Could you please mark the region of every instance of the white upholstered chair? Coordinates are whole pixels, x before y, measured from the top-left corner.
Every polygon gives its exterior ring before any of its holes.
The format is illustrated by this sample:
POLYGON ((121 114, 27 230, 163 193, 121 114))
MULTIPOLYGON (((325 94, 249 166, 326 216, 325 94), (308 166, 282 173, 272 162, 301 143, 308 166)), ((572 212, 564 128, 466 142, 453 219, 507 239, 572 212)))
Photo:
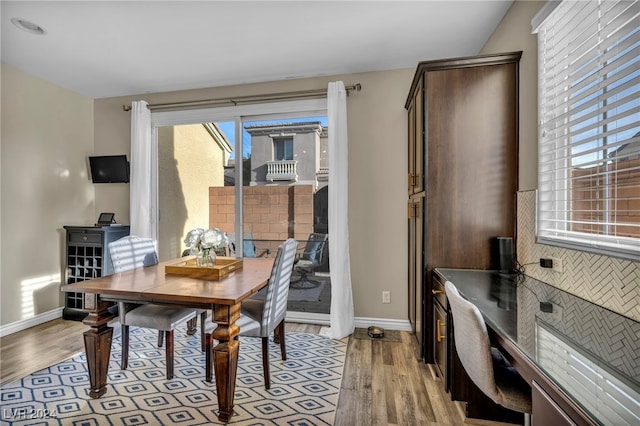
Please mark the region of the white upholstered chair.
MULTIPOLYGON (((269 338, 273 333, 279 340, 282 360, 286 360, 285 333, 285 320, 289 287, 297 246, 297 240, 290 238, 285 241, 278 249, 267 288, 265 300, 250 299, 243 302, 240 317, 236 323, 240 328, 240 336, 260 337, 262 341, 263 375, 266 390, 270 388, 269 356, 269 338)), ((207 331, 206 342, 206 380, 211 382, 212 342, 211 331, 207 331)))
POLYGON ((525 413, 525 424, 529 424, 531 409, 531 388, 515 369, 511 366, 498 349, 491 346, 485 322, 479 309, 473 304, 462 297, 453 283, 446 281, 445 286, 446 296, 451 309, 453 320, 454 339, 458 355, 465 370, 471 379, 482 392, 499 405, 518 412, 525 413))
MULTIPOLYGON (((159 330, 158 346, 162 346, 163 335, 166 342, 166 379, 171 379, 174 374, 174 340, 173 333, 177 325, 197 317, 197 309, 174 306, 151 304, 140 304, 119 302, 119 318, 121 325, 122 347, 121 368, 126 369, 128 365, 129 335, 129 327, 132 326, 159 330)), ((127 236, 109 244, 109 251, 115 273, 120 273, 134 269, 157 264, 158 262, 154 239, 131 236, 127 236)))

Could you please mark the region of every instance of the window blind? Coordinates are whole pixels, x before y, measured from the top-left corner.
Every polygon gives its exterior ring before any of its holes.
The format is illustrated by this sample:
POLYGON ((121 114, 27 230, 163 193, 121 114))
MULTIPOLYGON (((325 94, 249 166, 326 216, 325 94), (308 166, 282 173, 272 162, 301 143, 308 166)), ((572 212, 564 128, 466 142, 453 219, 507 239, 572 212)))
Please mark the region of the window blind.
POLYGON ((633 259, 640 260, 640 1, 564 1, 557 5, 533 31, 538 33, 539 93, 539 164, 537 236, 539 242, 633 259))
POLYGON ((536 347, 537 351, 537 361, 544 369, 548 373, 582 405, 592 414, 605 425, 637 425, 640 421, 640 394, 632 387, 559 338, 551 331, 537 323, 536 347))

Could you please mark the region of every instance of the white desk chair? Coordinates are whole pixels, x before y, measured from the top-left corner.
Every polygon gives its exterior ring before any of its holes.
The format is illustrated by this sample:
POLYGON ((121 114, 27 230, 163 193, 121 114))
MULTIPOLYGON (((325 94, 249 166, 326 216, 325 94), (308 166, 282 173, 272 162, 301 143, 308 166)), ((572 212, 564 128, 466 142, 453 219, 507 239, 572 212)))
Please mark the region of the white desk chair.
POLYGON ((529 385, 507 361, 497 348, 491 346, 485 322, 479 309, 473 304, 462 297, 453 283, 446 281, 445 286, 446 295, 452 312, 455 345, 461 362, 470 378, 482 392, 499 405, 518 412, 525 413, 525 425, 530 424, 530 414, 532 410, 531 389, 529 385))

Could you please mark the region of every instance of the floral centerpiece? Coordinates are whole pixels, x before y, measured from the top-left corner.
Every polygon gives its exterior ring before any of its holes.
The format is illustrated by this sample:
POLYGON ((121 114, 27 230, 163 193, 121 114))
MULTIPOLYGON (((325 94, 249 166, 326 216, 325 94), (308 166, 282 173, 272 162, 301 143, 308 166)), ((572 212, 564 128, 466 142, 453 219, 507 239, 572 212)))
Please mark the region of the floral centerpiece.
POLYGON ((184 243, 189 246, 190 254, 198 255, 198 264, 201 266, 214 266, 216 254, 214 250, 223 247, 228 246, 229 242, 227 234, 217 228, 205 230, 201 228, 197 228, 190 231, 185 238, 184 243))

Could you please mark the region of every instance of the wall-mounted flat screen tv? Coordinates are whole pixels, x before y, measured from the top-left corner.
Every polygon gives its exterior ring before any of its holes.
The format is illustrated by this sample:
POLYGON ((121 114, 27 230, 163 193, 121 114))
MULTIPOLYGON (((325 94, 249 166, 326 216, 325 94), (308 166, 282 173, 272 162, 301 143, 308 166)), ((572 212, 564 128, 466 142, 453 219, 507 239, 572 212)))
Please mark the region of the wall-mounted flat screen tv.
POLYGON ((111 156, 90 156, 89 160, 91 175, 93 183, 129 183, 129 163, 127 160, 126 155, 113 155, 111 156))

